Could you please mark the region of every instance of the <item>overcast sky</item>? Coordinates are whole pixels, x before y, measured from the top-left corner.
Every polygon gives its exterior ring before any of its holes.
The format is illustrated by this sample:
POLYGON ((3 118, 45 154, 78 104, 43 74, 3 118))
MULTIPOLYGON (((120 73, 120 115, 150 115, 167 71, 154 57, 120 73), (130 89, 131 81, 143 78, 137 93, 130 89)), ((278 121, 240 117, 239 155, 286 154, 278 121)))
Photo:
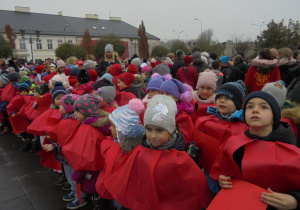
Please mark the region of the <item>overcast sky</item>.
MULTIPOLYGON (((201 20, 202 24, 202 30, 213 29, 214 34, 212 38, 222 42, 231 39, 234 34, 254 40, 260 32, 260 26, 256 26, 251 24, 261 25, 263 22, 267 23, 274 19, 277 23, 283 19, 287 25, 289 19, 296 20, 300 20, 300 0, 204 0, 183 0, 179 1, 173 0, 148 0, 144 1, 140 0, 111 0, 107 1, 97 0, 49 0, 45 1, 41 0, 0 0, 2 10, 14 10, 14 6, 21 6, 30 7, 30 11, 36 13, 56 14, 61 10, 64 16, 81 17, 85 17, 85 14, 98 14, 100 19, 109 19, 109 16, 120 17, 124 21, 136 27, 138 27, 143 19, 147 31, 163 40, 173 39, 178 37, 177 33, 184 31, 179 35, 181 39, 194 39, 199 36, 201 29, 201 22, 193 19, 195 18, 201 20)), ((264 24, 261 28, 263 30, 267 28, 264 24)))

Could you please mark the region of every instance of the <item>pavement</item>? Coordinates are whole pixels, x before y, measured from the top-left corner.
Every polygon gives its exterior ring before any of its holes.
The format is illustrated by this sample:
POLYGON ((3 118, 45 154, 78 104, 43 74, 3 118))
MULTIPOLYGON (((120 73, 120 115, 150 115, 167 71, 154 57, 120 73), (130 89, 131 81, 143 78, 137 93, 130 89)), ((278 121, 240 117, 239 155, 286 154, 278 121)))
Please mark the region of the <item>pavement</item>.
MULTIPOLYGON (((53 183, 59 179, 60 175, 45 167, 40 167, 40 156, 27 152, 20 152, 18 151, 23 145, 22 139, 13 134, 8 134, 6 135, 0 135, 0 210, 66 210, 66 202, 62 201, 62 196, 69 192, 63 191, 57 186, 53 183)), ((91 203, 79 209, 83 210, 92 209, 91 203)))

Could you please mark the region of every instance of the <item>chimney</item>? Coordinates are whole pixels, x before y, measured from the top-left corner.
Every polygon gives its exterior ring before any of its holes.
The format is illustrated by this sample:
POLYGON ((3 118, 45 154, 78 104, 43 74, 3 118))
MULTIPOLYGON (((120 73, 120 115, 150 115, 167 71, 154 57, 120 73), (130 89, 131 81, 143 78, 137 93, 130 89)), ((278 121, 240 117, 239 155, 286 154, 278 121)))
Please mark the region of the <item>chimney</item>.
POLYGON ((30 7, 27 7, 15 6, 15 11, 17 12, 21 12, 30 13, 30 7))
POLYGON ((121 21, 121 17, 114 17, 110 16, 110 20, 119 21, 121 21))
POLYGON ((62 11, 59 11, 58 14, 60 16, 62 16, 62 11))
POLYGON ((86 13, 85 18, 92 19, 99 19, 97 14, 87 14, 86 13))

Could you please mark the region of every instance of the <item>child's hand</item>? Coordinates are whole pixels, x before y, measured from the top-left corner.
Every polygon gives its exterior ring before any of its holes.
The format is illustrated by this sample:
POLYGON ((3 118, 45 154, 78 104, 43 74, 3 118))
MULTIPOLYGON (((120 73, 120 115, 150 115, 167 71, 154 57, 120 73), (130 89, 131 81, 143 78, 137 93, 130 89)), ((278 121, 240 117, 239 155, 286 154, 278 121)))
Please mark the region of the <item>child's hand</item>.
POLYGON ((277 209, 293 209, 297 208, 297 201, 293 196, 286 194, 282 193, 278 193, 273 191, 269 188, 268 187, 268 191, 271 193, 263 192, 261 196, 261 200, 267 204, 277 209))
POLYGON ((218 181, 221 188, 229 189, 233 187, 232 184, 232 182, 228 180, 232 179, 231 178, 230 176, 221 175, 220 174, 219 179, 218 181))
POLYGON ((52 144, 45 144, 42 146, 44 150, 48 152, 53 150, 52 144))

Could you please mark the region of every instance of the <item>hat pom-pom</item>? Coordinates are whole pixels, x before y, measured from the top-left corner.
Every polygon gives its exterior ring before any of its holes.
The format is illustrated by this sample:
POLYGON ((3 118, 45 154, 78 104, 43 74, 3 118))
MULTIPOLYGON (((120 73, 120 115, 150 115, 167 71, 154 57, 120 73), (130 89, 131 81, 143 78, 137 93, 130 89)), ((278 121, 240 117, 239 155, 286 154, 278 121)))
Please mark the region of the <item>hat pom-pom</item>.
POLYGON ((192 87, 186 84, 183 84, 185 88, 185 92, 181 94, 180 95, 180 100, 184 102, 190 102, 191 100, 191 92, 193 91, 192 87))
POLYGON ((172 79, 172 75, 170 74, 166 74, 165 76, 164 74, 165 80, 165 81, 168 80, 172 79))
POLYGON ((143 102, 139 99, 131 99, 128 104, 130 109, 134 110, 135 111, 139 114, 143 112, 145 109, 143 102))
POLYGON ((153 73, 155 74, 152 74, 151 79, 153 79, 159 76, 161 76, 161 75, 157 73, 153 73))

